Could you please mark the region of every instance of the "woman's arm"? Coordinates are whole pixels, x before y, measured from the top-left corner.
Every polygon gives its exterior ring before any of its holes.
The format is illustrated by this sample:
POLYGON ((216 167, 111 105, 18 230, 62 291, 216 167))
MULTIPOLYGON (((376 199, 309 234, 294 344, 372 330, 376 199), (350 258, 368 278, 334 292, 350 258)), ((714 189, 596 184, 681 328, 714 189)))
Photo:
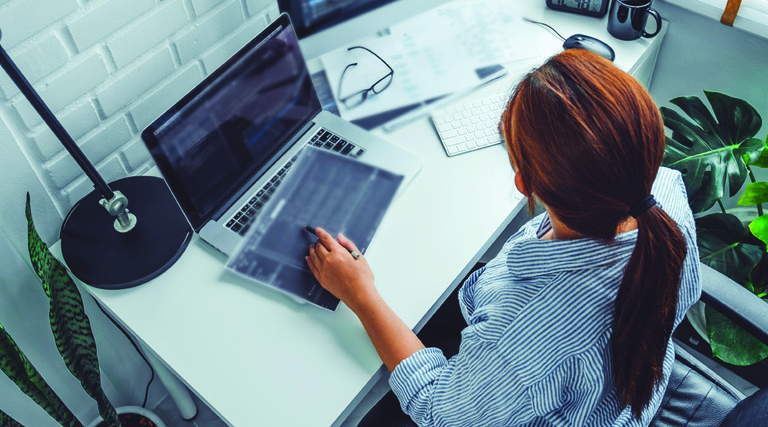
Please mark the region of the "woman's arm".
POLYGON ((306 259, 310 269, 322 286, 342 301, 357 315, 370 338, 377 352, 387 368, 391 371, 403 360, 425 347, 419 339, 385 302, 375 288, 373 274, 364 256, 356 260, 347 250, 359 251, 353 242, 339 233, 338 242, 326 231, 318 227, 315 231, 319 239, 318 243, 311 245, 306 259))

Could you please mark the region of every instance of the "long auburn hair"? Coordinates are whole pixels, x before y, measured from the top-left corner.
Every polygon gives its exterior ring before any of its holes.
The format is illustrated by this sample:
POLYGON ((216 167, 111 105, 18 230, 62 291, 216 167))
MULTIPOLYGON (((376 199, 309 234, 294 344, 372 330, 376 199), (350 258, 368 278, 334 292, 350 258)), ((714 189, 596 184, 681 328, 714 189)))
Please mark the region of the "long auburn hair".
MULTIPOLYGON (((501 125, 512 162, 520 176, 532 212, 536 197, 545 204, 557 219, 582 236, 610 242, 615 238, 618 226, 628 219, 630 207, 649 195, 664 153, 665 140, 663 123, 659 110, 644 87, 632 77, 601 57, 588 51, 571 49, 552 57, 542 66, 528 74, 518 86, 503 115, 501 125)), ((623 406, 631 405, 632 416, 639 418, 663 377, 662 366, 674 322, 681 271, 686 252, 685 241, 673 220, 657 205, 637 216, 637 242, 625 270, 615 303, 615 314, 612 341, 614 383, 623 406)))

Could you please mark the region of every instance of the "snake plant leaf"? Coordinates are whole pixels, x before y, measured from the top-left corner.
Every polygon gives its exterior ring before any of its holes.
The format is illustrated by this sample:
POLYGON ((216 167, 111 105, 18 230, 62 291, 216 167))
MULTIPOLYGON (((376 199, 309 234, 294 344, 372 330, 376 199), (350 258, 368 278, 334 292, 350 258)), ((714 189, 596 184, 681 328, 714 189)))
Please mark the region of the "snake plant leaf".
POLYGON ((99 413, 109 426, 120 426, 116 411, 107 398, 101 386, 96 345, 88 317, 85 312, 79 290, 63 264, 56 259, 42 240, 35 229, 31 213, 29 193, 27 196, 25 211, 28 223, 28 247, 33 269, 40 279, 44 290, 49 299, 50 305, 49 315, 52 332, 58 349, 68 369, 80 382, 86 392, 97 401, 99 413))
POLYGON ((670 101, 687 115, 687 118, 676 111, 666 107, 660 108, 666 127, 672 131, 671 137, 667 138, 667 149, 665 154, 664 165, 678 170, 682 173, 689 196, 689 202, 694 213, 699 213, 712 207, 716 201, 724 197, 727 187, 729 196, 734 196, 740 189, 749 175, 743 157, 756 160, 764 146, 764 142, 754 137, 762 126, 762 119, 755 109, 745 101, 715 92, 704 91, 706 96, 714 112, 714 116, 697 96, 679 97, 670 101))
POLYGON ((755 266, 763 258, 765 251, 761 248, 751 244, 741 243, 745 235, 746 231, 740 220, 735 215, 717 213, 704 216, 696 219, 697 239, 700 252, 700 261, 715 269, 738 283, 744 283, 755 266))
MULTIPOLYGON (((0 368, 20 389, 58 422, 64 426, 83 426, 51 388, 28 359, 5 329, 0 324, 0 368)), ((0 426, 14 426, 15 420, 3 412, 0 418, 0 426), (6 421, 3 416, 10 420, 6 421)))
POLYGON ((726 317, 707 305, 705 311, 707 330, 707 334, 710 341, 710 345, 714 356, 730 364, 741 366, 747 366, 758 362, 768 357, 768 347, 726 317))
POLYGON ((17 422, 17 421, 1 410, 0 411, 0 426, 7 427, 24 427, 23 425, 17 422))

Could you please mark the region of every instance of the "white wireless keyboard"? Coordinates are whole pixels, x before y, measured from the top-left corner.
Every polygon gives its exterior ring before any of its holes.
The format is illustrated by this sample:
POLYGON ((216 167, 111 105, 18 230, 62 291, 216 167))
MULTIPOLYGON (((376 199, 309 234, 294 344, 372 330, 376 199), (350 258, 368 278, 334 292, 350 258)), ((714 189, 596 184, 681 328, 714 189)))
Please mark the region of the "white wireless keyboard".
POLYGON ((437 130, 440 139, 448 156, 454 156, 501 143, 503 139, 498 128, 499 121, 509 98, 508 94, 496 94, 484 98, 462 101, 433 113, 432 120, 437 130))

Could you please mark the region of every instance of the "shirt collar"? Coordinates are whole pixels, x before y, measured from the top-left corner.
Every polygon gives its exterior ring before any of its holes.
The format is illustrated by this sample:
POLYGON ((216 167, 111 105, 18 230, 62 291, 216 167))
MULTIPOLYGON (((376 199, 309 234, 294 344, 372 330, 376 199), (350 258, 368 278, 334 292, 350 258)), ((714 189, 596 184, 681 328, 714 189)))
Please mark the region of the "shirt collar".
POLYGON ((550 274, 583 269, 604 267, 628 260, 635 245, 638 230, 633 230, 617 235, 613 242, 603 242, 589 238, 569 240, 543 240, 539 238, 551 228, 551 223, 546 212, 534 232, 524 234, 518 241, 514 243, 507 255, 507 265, 512 274, 521 278, 528 278, 546 274, 550 274))

